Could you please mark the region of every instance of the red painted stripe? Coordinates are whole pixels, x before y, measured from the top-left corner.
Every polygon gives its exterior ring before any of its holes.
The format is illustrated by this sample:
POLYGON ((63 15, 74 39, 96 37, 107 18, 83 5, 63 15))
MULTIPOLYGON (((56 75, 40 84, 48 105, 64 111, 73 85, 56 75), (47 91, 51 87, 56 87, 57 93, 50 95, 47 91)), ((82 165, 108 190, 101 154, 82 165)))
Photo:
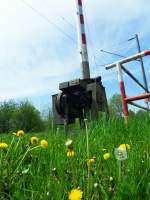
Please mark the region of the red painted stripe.
POLYGON ((82 33, 82 44, 86 44, 86 37, 85 33, 82 33))
POLYGON ((84 24, 84 16, 82 15, 80 15, 80 23, 83 24, 84 24))
POLYGON ((147 93, 140 95, 126 98, 126 101, 129 102, 138 100, 150 98, 150 93, 147 93))
POLYGON ((144 50, 144 54, 145 56, 150 55, 150 50, 146 50, 145 52, 144 50))
POLYGON ((82 0, 78 0, 78 5, 82 6, 82 0))
POLYGON ((128 106, 126 100, 125 88, 124 83, 122 80, 119 84, 120 86, 121 97, 122 103, 123 112, 125 117, 128 117, 128 106))

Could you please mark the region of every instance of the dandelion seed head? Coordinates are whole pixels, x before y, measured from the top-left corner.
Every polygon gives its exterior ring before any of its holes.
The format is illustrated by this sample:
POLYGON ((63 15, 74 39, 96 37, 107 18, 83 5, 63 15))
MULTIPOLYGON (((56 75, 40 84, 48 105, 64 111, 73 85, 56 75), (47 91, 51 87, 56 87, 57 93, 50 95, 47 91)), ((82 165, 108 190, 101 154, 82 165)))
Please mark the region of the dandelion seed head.
POLYGON ((94 183, 94 188, 97 188, 98 187, 98 183, 94 183))
POLYGON ((115 154, 115 158, 118 160, 123 161, 121 160, 126 160, 127 158, 127 153, 126 149, 120 148, 116 148, 114 152, 115 154))
POLYGON ((89 120, 86 118, 84 118, 84 121, 87 122, 89 120))

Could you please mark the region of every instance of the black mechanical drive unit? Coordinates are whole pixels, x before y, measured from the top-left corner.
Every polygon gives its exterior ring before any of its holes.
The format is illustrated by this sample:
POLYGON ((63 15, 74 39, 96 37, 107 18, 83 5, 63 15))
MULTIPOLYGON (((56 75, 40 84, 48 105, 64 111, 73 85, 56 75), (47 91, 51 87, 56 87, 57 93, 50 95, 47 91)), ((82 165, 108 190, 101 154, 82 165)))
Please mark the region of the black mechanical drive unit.
POLYGON ((76 118, 79 118, 81 121, 85 116, 90 115, 92 119, 93 118, 97 118, 98 116, 99 111, 106 112, 108 112, 107 101, 105 90, 101 82, 101 77, 95 77, 97 78, 83 79, 76 79, 71 81, 65 82, 59 84, 59 88, 61 92, 52 96, 53 112, 54 124, 58 125, 65 124, 63 123, 69 124, 74 123, 76 118))

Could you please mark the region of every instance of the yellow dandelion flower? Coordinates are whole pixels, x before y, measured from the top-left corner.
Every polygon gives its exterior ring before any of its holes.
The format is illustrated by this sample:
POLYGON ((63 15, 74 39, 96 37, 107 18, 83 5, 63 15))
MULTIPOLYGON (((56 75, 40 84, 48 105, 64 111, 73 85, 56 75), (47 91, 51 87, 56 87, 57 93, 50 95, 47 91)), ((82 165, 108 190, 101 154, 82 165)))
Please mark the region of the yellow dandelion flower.
POLYGON ((25 132, 23 130, 19 130, 16 135, 19 137, 24 136, 25 132))
POLYGON ((130 145, 128 144, 121 144, 118 148, 121 150, 130 150, 130 145))
POLYGON ((1 144, 0 142, 0 149, 7 149, 8 148, 8 144, 2 142, 1 144))
POLYGON ((67 153, 67 157, 74 157, 75 156, 75 152, 71 150, 70 149, 67 153))
POLYGON ((37 137, 31 137, 30 140, 31 144, 38 144, 39 140, 37 137))
POLYGON ((95 159, 93 158, 91 159, 89 159, 87 163, 87 164, 91 165, 95 163, 95 159))
POLYGON ((81 200, 83 196, 83 192, 79 189, 72 189, 70 193, 69 194, 69 200, 81 200))
POLYGON ((48 148, 48 141, 43 139, 43 140, 40 141, 41 148, 42 147, 46 149, 48 148))
POLYGON ((110 157, 110 153, 105 153, 103 156, 104 160, 108 160, 110 157))

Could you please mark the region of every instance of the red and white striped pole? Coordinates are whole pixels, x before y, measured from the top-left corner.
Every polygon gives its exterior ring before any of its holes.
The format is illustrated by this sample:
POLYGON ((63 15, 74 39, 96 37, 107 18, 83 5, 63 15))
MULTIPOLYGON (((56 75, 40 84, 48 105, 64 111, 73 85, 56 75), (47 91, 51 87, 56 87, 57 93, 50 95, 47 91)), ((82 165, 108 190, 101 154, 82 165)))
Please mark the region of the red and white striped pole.
MULTIPOLYGON (((117 62, 121 64, 124 64, 137 59, 142 57, 150 55, 150 50, 146 50, 142 52, 131 56, 118 61, 117 62)), ((114 63, 106 65, 106 69, 108 70, 109 69, 116 67, 116 62, 114 62, 114 63)))
POLYGON ((79 49, 81 61, 81 67, 82 79, 89 79, 90 77, 89 63, 88 56, 87 46, 86 37, 85 28, 84 19, 82 3, 82 0, 74 0, 76 1, 77 17, 77 24, 78 40, 79 49))
POLYGON ((129 114, 128 111, 128 106, 126 101, 126 97, 125 88, 123 77, 121 65, 120 63, 116 63, 117 70, 118 74, 118 78, 120 90, 121 96, 122 106, 125 119, 126 121, 127 119, 129 114))

